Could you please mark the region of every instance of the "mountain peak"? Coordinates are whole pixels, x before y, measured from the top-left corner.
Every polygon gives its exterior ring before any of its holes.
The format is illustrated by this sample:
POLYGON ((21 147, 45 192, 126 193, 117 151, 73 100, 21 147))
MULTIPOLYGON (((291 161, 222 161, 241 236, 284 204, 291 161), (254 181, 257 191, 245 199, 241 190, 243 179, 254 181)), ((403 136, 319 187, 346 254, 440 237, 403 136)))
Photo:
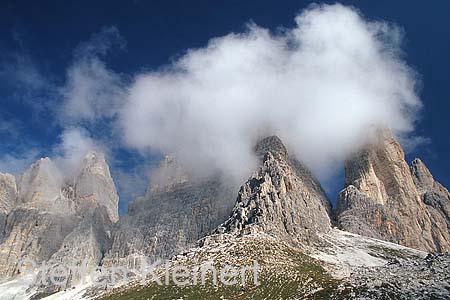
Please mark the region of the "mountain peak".
POLYGON ((106 161, 104 154, 93 151, 89 151, 84 158, 81 170, 75 180, 75 189, 78 203, 82 212, 88 212, 97 206, 101 206, 105 207, 112 222, 117 222, 119 218, 118 213, 118 197, 113 180, 110 173, 109 167, 106 161))
POLYGON ((416 185, 419 190, 425 190, 430 188, 433 187, 434 182, 435 182, 433 177, 431 173, 424 163, 418 158, 417 158, 412 161, 411 166, 411 173, 413 174, 413 178, 416 185))
POLYGON ((341 228, 354 233, 398 243, 413 248, 429 251, 440 251, 450 249, 450 235, 447 229, 450 225, 448 221, 448 200, 450 196, 447 190, 435 182, 430 172, 419 159, 414 160, 411 167, 406 161, 403 149, 390 130, 384 129, 377 132, 377 138, 374 143, 368 145, 346 162, 346 187, 339 195, 337 206, 337 218, 341 228), (447 226, 431 226, 436 223, 444 224, 447 226))
POLYGON ((81 167, 81 171, 80 174, 86 173, 90 173, 95 174, 106 177, 110 176, 109 175, 109 168, 105 158, 104 154, 91 150, 84 156, 81 167))
POLYGON ((258 171, 254 173, 240 189, 236 203, 230 218, 217 229, 216 233, 228 233, 242 235, 249 233, 262 232, 296 245, 302 245, 313 243, 317 238, 319 234, 327 232, 331 227, 329 212, 329 200, 320 185, 302 163, 293 157, 289 157, 286 148, 278 137, 271 136, 261 140, 255 148, 256 153, 264 159, 258 171))
POLYGON ((21 177, 18 189, 19 191, 19 198, 22 203, 27 203, 32 206, 39 205, 46 205, 51 202, 59 196, 60 190, 63 180, 62 174, 61 174, 56 166, 50 158, 46 157, 45 158, 41 158, 34 163, 25 171, 21 177))
POLYGON ((272 135, 274 136, 269 136, 260 140, 256 145, 255 148, 255 152, 259 155, 257 156, 263 157, 267 152, 271 152, 274 155, 279 155, 283 157, 287 157, 288 153, 286 147, 278 136, 272 135))

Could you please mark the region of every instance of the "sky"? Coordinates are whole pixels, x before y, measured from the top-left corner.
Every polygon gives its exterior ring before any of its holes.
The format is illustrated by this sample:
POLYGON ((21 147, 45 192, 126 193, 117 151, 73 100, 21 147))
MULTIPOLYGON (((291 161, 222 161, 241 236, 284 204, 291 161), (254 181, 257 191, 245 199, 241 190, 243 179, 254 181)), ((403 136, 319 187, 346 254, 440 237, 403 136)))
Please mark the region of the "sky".
POLYGON ((342 1, 342 6, 313 6, 307 1, 195 1, 131 1, 127 4, 117 1, 78 1, 73 3, 56 1, 1 1, 0 9, 0 170, 18 174, 40 156, 51 156, 69 174, 87 148, 105 152, 121 198, 121 211, 125 211, 127 202, 145 191, 152 169, 157 166, 163 153, 174 153, 184 165, 199 176, 208 176, 217 169, 231 175, 239 183, 253 169, 255 162, 248 148, 264 134, 279 134, 297 156, 301 157, 323 182, 333 201, 343 184, 341 162, 351 151, 360 146, 372 125, 389 125, 401 137, 409 161, 417 156, 422 158, 437 180, 450 187, 448 131, 450 124, 446 114, 450 106, 449 71, 450 35, 450 5, 443 2, 425 6, 418 1, 342 1))

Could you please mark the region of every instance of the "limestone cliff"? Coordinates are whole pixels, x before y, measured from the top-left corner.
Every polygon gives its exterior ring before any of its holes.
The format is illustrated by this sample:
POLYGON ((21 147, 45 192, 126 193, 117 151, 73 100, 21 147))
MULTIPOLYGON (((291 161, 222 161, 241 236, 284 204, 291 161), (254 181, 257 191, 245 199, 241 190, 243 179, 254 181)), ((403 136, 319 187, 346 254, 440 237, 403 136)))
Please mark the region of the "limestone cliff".
POLYGON ((448 216, 449 200, 448 191, 435 181, 426 167, 418 160, 414 161, 411 167, 406 163, 404 151, 388 129, 380 132, 376 140, 349 160, 346 164, 346 188, 340 192, 337 207, 337 217, 340 227, 345 230, 366 236, 382 239, 425 251, 449 251, 450 245, 449 220, 448 216))
POLYGON ((0 243, 3 239, 4 229, 6 222, 7 215, 9 214, 16 204, 17 198, 17 189, 15 177, 13 175, 4 173, 0 173, 0 243))
POLYGON ((255 149, 261 160, 261 166, 258 171, 254 173, 240 189, 231 217, 217 229, 216 233, 231 233, 239 235, 261 231, 295 245, 301 245, 310 244, 316 240, 319 234, 325 233, 331 229, 330 215, 330 203, 324 191, 308 170, 295 157, 291 157, 278 137, 272 136, 259 141, 255 149))
POLYGON ((207 180, 197 180, 190 177, 172 158, 168 157, 163 160, 159 169, 154 172, 154 177, 145 195, 130 204, 128 214, 122 217, 115 230, 111 249, 103 261, 104 265, 118 264, 134 267, 136 257, 145 256, 152 260, 168 258, 177 253, 182 252, 195 245, 196 241, 211 231, 227 218, 233 206, 236 193, 233 187, 222 176, 216 176, 207 180))
POLYGON ((88 214, 98 207, 104 207, 111 221, 116 223, 119 219, 118 210, 118 204, 119 200, 113 180, 110 174, 109 167, 106 162, 104 155, 91 151, 85 157, 83 161, 81 170, 75 179, 74 190, 75 188, 75 199, 77 206, 78 213, 84 215, 88 214))
POLYGON ((118 220, 118 197, 105 160, 103 155, 91 151, 85 157, 75 178, 64 178, 52 161, 48 157, 39 160, 28 168, 20 178, 17 195, 15 195, 15 185, 9 176, 7 181, 0 177, 0 190, 2 209, 5 215, 0 246, 0 280, 4 281, 20 274, 20 261, 30 260, 39 265, 44 262, 54 262, 72 264, 74 260, 83 256, 94 265, 98 263, 109 248, 112 223, 118 220), (8 200, 12 197, 18 199, 14 203, 8 200))

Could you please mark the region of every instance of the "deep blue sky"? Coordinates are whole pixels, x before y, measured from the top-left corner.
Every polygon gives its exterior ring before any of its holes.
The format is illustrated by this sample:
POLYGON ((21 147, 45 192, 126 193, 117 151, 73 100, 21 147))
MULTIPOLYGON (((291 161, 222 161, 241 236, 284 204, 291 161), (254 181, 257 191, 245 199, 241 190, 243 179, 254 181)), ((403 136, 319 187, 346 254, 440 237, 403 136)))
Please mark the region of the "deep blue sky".
MULTIPOLYGON (((210 38, 243 31, 247 22, 252 21, 263 27, 274 29, 281 26, 290 28, 294 23, 294 16, 311 2, 305 1, 245 1, 239 0, 177 1, 18 1, 1 1, 0 8, 0 63, 8 65, 12 55, 26 57, 50 81, 59 84, 64 81, 65 71, 73 56, 73 49, 103 27, 115 25, 127 42, 126 51, 107 57, 108 66, 116 72, 130 74, 147 69, 154 69, 183 54, 186 49, 204 46, 210 38)), ((395 23, 404 29, 406 36, 404 47, 406 60, 422 77, 421 98, 424 104, 422 119, 417 128, 419 134, 430 139, 432 143, 407 156, 409 160, 418 155, 423 159, 440 182, 450 188, 450 159, 448 155, 450 148, 448 134, 450 123, 447 114, 450 108, 450 2, 442 1, 429 2, 417 1, 342 1, 340 3, 354 5, 370 20, 380 19, 395 23)), ((27 101, 20 101, 23 83, 19 84, 4 72, 0 79, 0 144, 0 155, 19 153, 29 146, 41 149, 43 155, 56 141, 61 129, 43 107, 47 94, 32 94, 34 106, 27 101), (14 132, 1 127, 13 126, 14 132)), ((123 153, 124 163, 134 164, 139 163, 128 153, 123 153)), ((36 85, 40 82, 29 82, 36 85)))

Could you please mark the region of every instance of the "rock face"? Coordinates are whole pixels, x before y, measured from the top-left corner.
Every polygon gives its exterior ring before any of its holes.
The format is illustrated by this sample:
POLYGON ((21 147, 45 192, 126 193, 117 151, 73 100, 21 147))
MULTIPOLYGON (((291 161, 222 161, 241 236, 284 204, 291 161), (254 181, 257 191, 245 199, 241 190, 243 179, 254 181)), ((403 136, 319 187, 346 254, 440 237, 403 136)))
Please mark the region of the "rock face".
POLYGON ((234 190, 221 176, 205 181, 195 182, 170 158, 165 159, 156 173, 157 182, 150 186, 145 196, 130 204, 128 216, 124 216, 114 234, 112 249, 104 259, 103 264, 108 265, 117 264, 133 266, 135 256, 144 255, 152 260, 166 258, 189 249, 199 240, 215 229, 222 223, 217 232, 231 232, 239 234, 258 229, 297 243, 311 243, 318 234, 326 232, 331 228, 329 215, 331 206, 321 186, 298 160, 289 156, 285 147, 277 137, 270 137, 260 141, 254 149, 263 162, 261 167, 241 188, 237 198, 234 190))
POLYGON ((53 208, 59 197, 62 184, 63 183, 62 176, 52 161, 48 158, 41 158, 27 169, 21 177, 18 189, 19 189, 19 205, 23 207, 49 210, 53 208))
POLYGON ((69 265, 78 263, 82 256, 92 265, 97 265, 110 245, 111 231, 112 224, 118 220, 118 197, 105 160, 103 155, 91 151, 83 160, 80 170, 76 176, 65 180, 51 160, 47 158, 41 159, 32 165, 21 177, 17 193, 11 177, 0 177, 2 211, 7 216, 3 226, 3 236, 0 246, 0 280, 4 281, 18 275, 20 271, 20 263, 25 260, 32 261, 38 266, 44 262, 65 263, 69 265))
POLYGON ((111 248, 111 239, 112 223, 107 212, 104 208, 97 207, 93 210, 91 218, 78 219, 74 228, 70 233, 66 235, 59 247, 45 263, 50 268, 45 272, 40 272, 38 275, 37 295, 42 294, 48 295, 78 284, 86 279, 82 273, 76 271, 76 268, 90 272, 100 265, 105 253, 111 248), (59 267, 69 271, 61 280, 61 284, 55 285, 52 281, 50 271, 58 270, 59 267), (69 266, 74 268, 65 269, 69 266))
POLYGON ((411 169, 416 187, 421 199, 422 200, 433 223, 434 233, 433 238, 435 239, 436 249, 439 252, 450 251, 450 194, 448 190, 438 182, 436 182, 428 169, 420 159, 416 159, 412 162, 411 169))
POLYGON ((112 247, 103 261, 103 265, 125 265, 134 267, 136 257, 145 256, 152 260, 168 258, 177 253, 185 251, 195 245, 196 241, 211 231, 227 218, 233 206, 235 199, 235 191, 228 181, 219 176, 205 181, 198 181, 191 178, 183 170, 172 158, 168 157, 162 161, 160 168, 155 172, 157 180, 151 183, 144 197, 139 198, 130 204, 128 214, 122 217, 115 230, 112 247))
POLYGON ((76 221, 72 216, 66 216, 54 214, 46 212, 42 212, 37 209, 31 209, 19 208, 14 210, 8 215, 5 228, 5 234, 3 242, 0 246, 0 260, 1 280, 3 281, 14 277, 20 274, 20 262, 31 261, 37 265, 39 265, 48 260, 54 252, 58 250, 65 236, 70 233, 75 225, 76 221))
POLYGON ((446 251, 450 250, 449 217, 449 196, 448 191, 435 181, 428 170, 420 160, 415 160, 411 167, 407 164, 402 148, 389 131, 385 130, 379 133, 376 141, 357 154, 346 163, 346 188, 340 192, 337 207, 337 220, 342 229, 362 235, 386 240, 417 249, 428 251, 446 251))
POLYGON ((17 200, 17 192, 16 181, 14 176, 9 174, 0 173, 0 243, 3 239, 4 227, 5 227, 7 215, 9 214, 15 205, 17 200))
POLYGON ((331 208, 329 200, 320 185, 302 163, 293 157, 289 156, 287 150, 278 137, 272 136, 261 140, 254 149, 261 159, 262 164, 259 169, 240 189, 237 200, 231 216, 216 232, 221 233, 245 234, 261 231, 296 245, 309 244, 317 240, 318 234, 325 233, 331 229, 331 224, 329 215, 331 208))
MULTIPOLYGON (((346 163, 346 186, 339 196, 336 218, 339 225, 350 233, 332 228, 330 203, 322 187, 303 164, 290 154, 277 136, 263 138, 254 148, 261 165, 241 187, 238 193, 222 174, 202 180, 192 178, 173 158, 167 157, 152 175, 152 181, 145 194, 130 204, 128 214, 118 219, 118 197, 104 155, 89 151, 73 178, 63 178, 50 159, 40 159, 21 176, 17 188, 14 176, 0 174, 0 215, 2 222, 0 246, 0 280, 4 281, 19 275, 21 261, 29 259, 38 265, 45 262, 52 269, 38 273, 41 285, 28 286, 27 293, 38 299, 65 289, 69 294, 52 296, 70 299, 75 298, 72 287, 81 279, 77 273, 62 274, 63 286, 51 284, 49 273, 59 267, 73 266, 92 271, 97 266, 138 268, 143 256, 153 261, 172 257, 170 264, 192 266, 198 263, 214 262, 218 265, 247 266, 256 261, 263 266, 261 273, 262 285, 253 287, 236 285, 227 289, 189 286, 184 290, 171 286, 166 290, 151 283, 146 287, 131 285, 131 291, 123 290, 110 299, 148 298, 152 297, 193 299, 232 298, 238 294, 247 299, 350 299, 404 299, 408 298, 439 299, 449 296, 448 273, 450 258, 446 255, 427 256, 425 252, 404 247, 397 244, 428 251, 449 251, 450 207, 450 194, 443 186, 436 182, 427 167, 417 158, 409 167, 399 144, 388 131, 383 131, 376 140, 346 163)), ((99 289, 105 290, 105 286, 93 287, 87 295, 99 296, 99 289)))
POLYGON ((85 215, 92 211, 98 207, 104 207, 111 221, 116 223, 119 219, 118 210, 118 205, 119 199, 107 164, 103 154, 98 154, 92 151, 85 156, 81 170, 75 180, 75 193, 76 205, 80 214, 85 215))
POLYGON ((0 173, 0 213, 4 214, 8 214, 12 209, 15 205, 17 196, 17 190, 15 177, 13 175, 2 173, 0 173))

